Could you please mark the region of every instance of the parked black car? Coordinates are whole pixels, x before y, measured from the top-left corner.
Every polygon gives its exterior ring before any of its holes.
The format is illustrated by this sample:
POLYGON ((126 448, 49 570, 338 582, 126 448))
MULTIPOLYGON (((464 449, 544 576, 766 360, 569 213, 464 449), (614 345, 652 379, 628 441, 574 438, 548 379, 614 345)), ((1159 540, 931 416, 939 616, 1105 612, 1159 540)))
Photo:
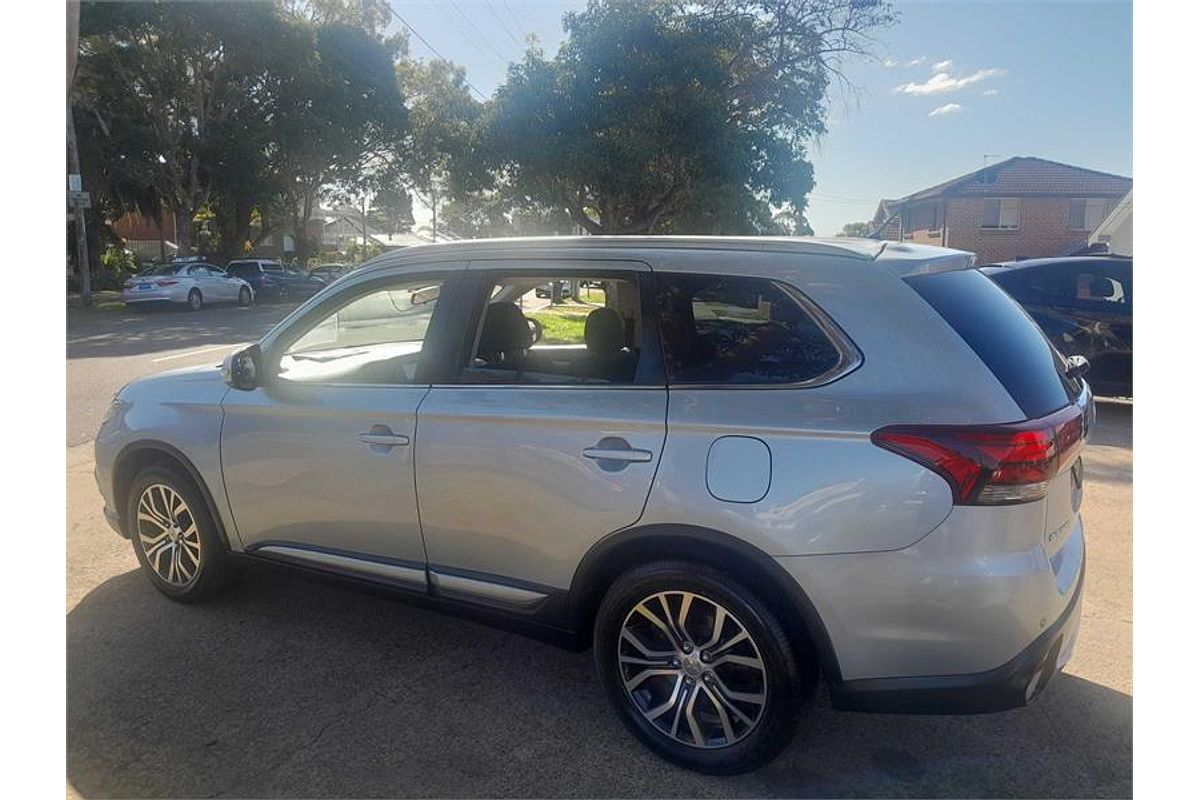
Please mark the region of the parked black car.
POLYGON ((226 269, 228 274, 241 278, 253 286, 256 297, 261 300, 272 299, 283 301, 306 298, 321 290, 326 284, 317 278, 307 275, 295 268, 285 267, 277 261, 261 259, 241 259, 228 262, 226 269))
POLYGON ((1034 259, 983 266, 982 271, 994 280, 1027 310, 1058 349, 1066 356, 1081 355, 1091 363, 1086 377, 1097 395, 1132 397, 1132 258, 1116 256, 1081 256, 1074 257, 1034 259))

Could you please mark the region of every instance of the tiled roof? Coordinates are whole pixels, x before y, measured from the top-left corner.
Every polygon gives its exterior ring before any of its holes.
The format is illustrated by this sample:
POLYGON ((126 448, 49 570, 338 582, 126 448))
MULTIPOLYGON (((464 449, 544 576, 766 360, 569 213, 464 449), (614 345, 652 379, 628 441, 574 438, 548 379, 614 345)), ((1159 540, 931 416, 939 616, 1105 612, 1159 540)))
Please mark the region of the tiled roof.
POLYGON ((1122 195, 1132 188, 1131 178, 1033 157, 1014 157, 898 199, 881 202, 890 210, 913 201, 954 195, 995 196, 1025 196, 1043 194, 1122 195))

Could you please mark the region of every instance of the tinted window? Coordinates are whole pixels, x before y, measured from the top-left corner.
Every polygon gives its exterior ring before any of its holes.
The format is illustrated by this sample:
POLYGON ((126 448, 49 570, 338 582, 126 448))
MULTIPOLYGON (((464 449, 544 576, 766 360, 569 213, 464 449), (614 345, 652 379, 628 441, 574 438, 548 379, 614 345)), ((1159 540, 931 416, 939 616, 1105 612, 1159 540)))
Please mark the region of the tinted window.
POLYGON ((831 371, 841 362, 841 353, 795 297, 771 280, 728 276, 660 274, 656 277, 658 306, 669 382, 681 384, 787 384, 813 380, 831 371))
MULTIPOLYGON (((1038 327, 1012 298, 976 269, 912 277, 905 279, 955 330, 989 368, 1029 419, 1041 417, 1065 406, 1069 401, 1063 361, 1038 327)), ((1074 394, 1080 387, 1070 387, 1074 394)))
POLYGON ((246 263, 233 263, 228 265, 228 273, 241 277, 251 276, 257 273, 257 265, 253 263, 246 263))

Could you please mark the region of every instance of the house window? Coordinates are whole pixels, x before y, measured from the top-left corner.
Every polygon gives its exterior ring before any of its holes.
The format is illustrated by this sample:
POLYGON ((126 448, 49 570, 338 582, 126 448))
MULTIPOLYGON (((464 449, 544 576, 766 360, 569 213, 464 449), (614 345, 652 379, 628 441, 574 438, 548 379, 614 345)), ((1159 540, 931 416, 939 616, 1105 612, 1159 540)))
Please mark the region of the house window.
POLYGON ((913 207, 907 211, 908 219, 905 227, 906 231, 921 231, 934 230, 938 228, 937 219, 937 205, 933 203, 925 203, 913 207))
POLYGON ((1107 215, 1109 209, 1107 200, 1100 198, 1076 198, 1070 200, 1068 228, 1072 230, 1094 231, 1107 215))
POLYGON ((1013 230, 1019 228, 1020 206, 1019 198, 984 199, 984 208, 982 228, 991 229, 1013 230))

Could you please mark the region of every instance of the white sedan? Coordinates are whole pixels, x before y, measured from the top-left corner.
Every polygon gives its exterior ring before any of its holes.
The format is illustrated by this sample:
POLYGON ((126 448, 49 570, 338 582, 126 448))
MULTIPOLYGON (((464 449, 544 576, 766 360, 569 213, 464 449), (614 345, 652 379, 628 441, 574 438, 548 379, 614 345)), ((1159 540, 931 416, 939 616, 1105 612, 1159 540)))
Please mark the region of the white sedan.
POLYGON ((157 266, 127 279, 122 292, 122 299, 127 306, 138 307, 169 303, 185 304, 190 310, 200 310, 206 303, 235 302, 242 306, 249 306, 254 300, 253 288, 245 280, 230 276, 221 268, 202 262, 186 262, 157 266))

